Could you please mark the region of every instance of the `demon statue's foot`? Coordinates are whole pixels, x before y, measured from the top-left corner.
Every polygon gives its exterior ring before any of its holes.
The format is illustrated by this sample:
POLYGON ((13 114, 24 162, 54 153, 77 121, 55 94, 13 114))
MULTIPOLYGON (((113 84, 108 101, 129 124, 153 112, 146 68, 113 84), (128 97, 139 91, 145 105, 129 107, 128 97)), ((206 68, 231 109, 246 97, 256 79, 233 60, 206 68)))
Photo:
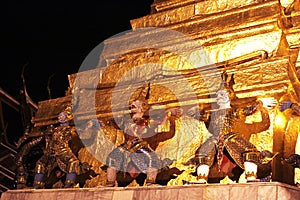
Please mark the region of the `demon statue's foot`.
POLYGON ((36 189, 40 189, 44 188, 44 181, 43 183, 44 175, 41 173, 36 173, 34 179, 33 188, 36 189))
POLYGON ((69 173, 66 175, 66 179, 64 188, 72 188, 76 185, 75 184, 76 173, 69 173))
POLYGON ((107 187, 114 187, 115 185, 115 181, 107 181, 105 185, 107 187))
POLYGON ((107 170, 107 181, 105 185, 107 187, 114 187, 115 185, 117 171, 116 167, 108 167, 107 170))

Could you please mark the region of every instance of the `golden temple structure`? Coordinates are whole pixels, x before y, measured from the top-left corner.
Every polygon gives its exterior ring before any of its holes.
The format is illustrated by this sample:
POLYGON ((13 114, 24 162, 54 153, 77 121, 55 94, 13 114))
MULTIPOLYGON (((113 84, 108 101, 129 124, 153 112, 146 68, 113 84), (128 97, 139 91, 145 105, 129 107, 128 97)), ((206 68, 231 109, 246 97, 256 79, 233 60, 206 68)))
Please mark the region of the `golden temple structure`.
MULTIPOLYGON (((124 115, 128 115, 128 104, 141 93, 141 87, 147 83, 151 85, 149 104, 153 105, 153 109, 180 107, 183 111, 183 116, 177 120, 175 137, 159 144, 156 151, 161 157, 175 159, 174 166, 183 170, 187 170, 181 164, 193 155, 198 146, 204 141, 207 134, 204 124, 193 118, 186 116, 187 110, 194 106, 209 107, 215 102, 214 94, 220 84, 220 74, 224 71, 230 74, 234 74, 235 79, 234 90, 239 98, 244 99, 256 98, 265 101, 273 97, 279 102, 285 101, 300 102, 300 84, 299 80, 300 58, 299 54, 300 42, 300 0, 294 0, 191 0, 154 0, 149 15, 130 21, 133 30, 126 32, 103 41, 103 50, 96 55, 98 61, 97 66, 89 66, 88 58, 83 63, 78 73, 69 75, 69 86, 64 97, 38 102, 38 110, 34 119, 34 127, 31 134, 35 134, 43 127, 57 123, 56 118, 66 104, 72 102, 75 121, 75 125, 79 125, 88 120, 96 118, 102 121, 105 125, 97 137, 94 144, 83 149, 79 153, 79 159, 88 162, 100 176, 88 181, 85 187, 92 187, 101 185, 105 180, 104 173, 100 167, 104 165, 105 158, 115 145, 121 144, 124 138, 122 131, 113 127, 109 122, 112 117, 118 119, 124 115)), ((272 181, 294 185, 296 181, 300 181, 300 172, 292 167, 281 162, 281 158, 285 158, 295 153, 300 153, 300 117, 295 115, 290 111, 280 112, 278 105, 268 109, 271 122, 268 130, 251 135, 250 141, 260 150, 268 150, 279 154, 272 162, 272 181)), ((182 176, 170 181, 167 185, 182 185, 182 176)), ((261 119, 260 113, 247 119, 247 123, 252 123, 261 119)))

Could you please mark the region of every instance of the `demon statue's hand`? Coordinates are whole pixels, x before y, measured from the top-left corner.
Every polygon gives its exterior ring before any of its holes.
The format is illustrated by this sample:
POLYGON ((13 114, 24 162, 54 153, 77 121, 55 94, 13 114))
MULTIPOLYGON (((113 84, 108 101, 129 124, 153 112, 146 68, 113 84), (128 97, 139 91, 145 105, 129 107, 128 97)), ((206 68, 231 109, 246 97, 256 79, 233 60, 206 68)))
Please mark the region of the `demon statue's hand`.
POLYGON ((102 126, 101 122, 95 119, 88 121, 87 126, 87 128, 91 128, 100 129, 102 126))
MULTIPOLYGON (((102 122, 101 122, 96 119, 92 119, 94 120, 89 120, 85 125, 79 126, 76 127, 76 132, 81 139, 89 139, 94 140, 97 134, 97 131, 100 130, 103 126, 102 122)), ((87 142, 86 140, 85 142, 87 142)))
POLYGON ((183 112, 183 110, 179 107, 174 107, 176 108, 171 108, 167 110, 167 115, 174 116, 176 118, 180 118, 182 116, 183 112))
POLYGON ((208 119, 209 113, 204 110, 199 108, 199 106, 195 106, 191 108, 187 111, 187 115, 188 115, 198 120, 202 121, 206 121, 208 119))
POLYGON ((278 102, 277 101, 275 98, 264 98, 262 101, 262 107, 268 108, 268 109, 272 108, 276 106, 278 102))
POLYGON ((282 112, 290 108, 291 108, 291 107, 293 103, 294 102, 286 101, 285 102, 281 102, 279 106, 280 106, 280 111, 282 112))

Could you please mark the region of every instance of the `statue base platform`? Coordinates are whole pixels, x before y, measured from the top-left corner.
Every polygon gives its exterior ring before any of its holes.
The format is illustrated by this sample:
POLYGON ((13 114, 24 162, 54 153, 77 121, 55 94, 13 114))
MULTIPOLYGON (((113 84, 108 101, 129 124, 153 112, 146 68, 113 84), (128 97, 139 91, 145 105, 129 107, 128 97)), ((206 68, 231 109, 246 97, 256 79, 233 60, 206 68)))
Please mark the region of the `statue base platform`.
POLYGON ((145 200, 162 199, 185 200, 213 199, 232 200, 245 200, 252 199, 261 200, 265 199, 280 200, 300 199, 300 188, 277 182, 269 182, 265 183, 259 182, 261 183, 249 183, 243 184, 239 183, 229 184, 211 184, 180 186, 165 186, 131 187, 121 188, 123 187, 115 187, 111 188, 107 187, 91 188, 54 189, 37 189, 9 190, 3 193, 2 192, 1 200, 9 200, 13 199, 26 200, 35 200, 39 199, 56 200, 77 200, 81 199, 88 200, 115 200, 119 199, 126 200, 141 199, 145 200))

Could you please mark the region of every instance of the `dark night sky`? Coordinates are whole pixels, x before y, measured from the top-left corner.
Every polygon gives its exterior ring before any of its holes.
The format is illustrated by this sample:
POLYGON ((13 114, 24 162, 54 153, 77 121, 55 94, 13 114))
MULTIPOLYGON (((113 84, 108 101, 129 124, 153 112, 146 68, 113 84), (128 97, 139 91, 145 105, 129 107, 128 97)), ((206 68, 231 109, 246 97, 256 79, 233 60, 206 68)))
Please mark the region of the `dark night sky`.
POLYGON ((31 97, 36 103, 39 101, 49 99, 47 88, 48 79, 52 76, 50 85, 52 98, 63 97, 68 85, 67 75, 76 73, 84 59, 91 50, 106 39, 118 33, 131 29, 130 24, 130 20, 142 17, 150 13, 150 6, 154 0, 98 0, 92 1, 88 0, 76 1, 63 0, 59 1, 15 0, 2 0, 0 8, 1 18, 0 17, 1 27, 1 68, 0 87, 6 91, 12 96, 18 99, 21 82, 20 76, 23 65, 27 64, 25 75, 27 85, 27 89, 31 97))

